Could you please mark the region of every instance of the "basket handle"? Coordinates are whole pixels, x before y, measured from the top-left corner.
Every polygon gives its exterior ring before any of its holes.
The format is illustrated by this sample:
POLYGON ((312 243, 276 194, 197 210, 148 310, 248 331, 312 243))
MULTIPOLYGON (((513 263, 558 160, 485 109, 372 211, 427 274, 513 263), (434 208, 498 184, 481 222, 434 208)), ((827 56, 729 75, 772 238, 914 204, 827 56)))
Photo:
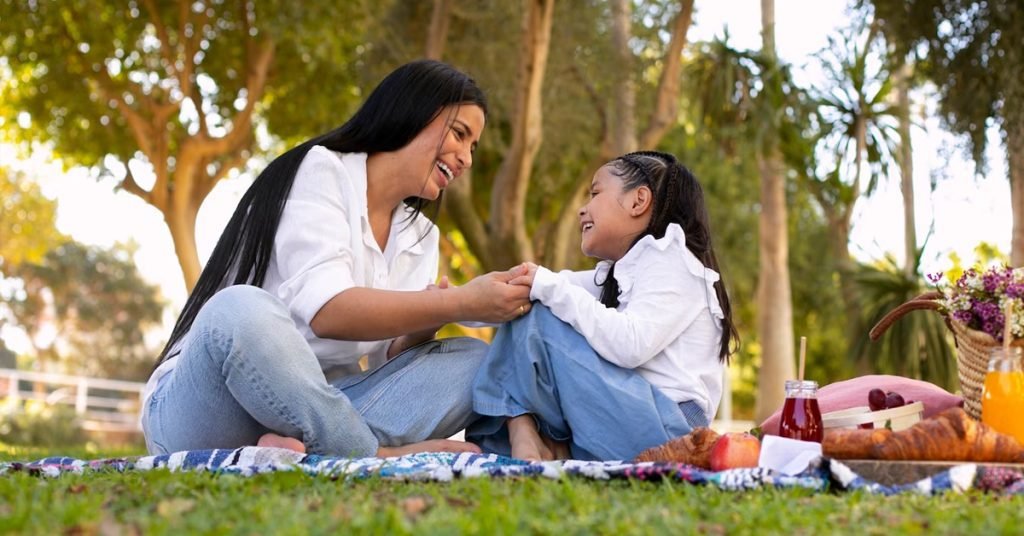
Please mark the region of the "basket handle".
POLYGON ((869 332, 869 336, 872 341, 878 340, 887 329, 897 320, 909 312, 923 309, 938 310, 940 306, 937 300, 943 296, 939 291, 928 291, 900 305, 885 315, 869 332))

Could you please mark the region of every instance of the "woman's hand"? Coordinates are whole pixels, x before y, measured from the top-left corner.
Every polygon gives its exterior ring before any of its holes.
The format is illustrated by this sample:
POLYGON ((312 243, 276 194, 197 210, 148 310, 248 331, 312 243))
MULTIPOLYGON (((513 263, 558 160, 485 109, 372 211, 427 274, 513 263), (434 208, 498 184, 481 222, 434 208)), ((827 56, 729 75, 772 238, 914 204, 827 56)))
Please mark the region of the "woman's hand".
POLYGON ((450 292, 458 292, 462 305, 461 309, 463 312, 461 320, 480 321, 492 323, 502 323, 517 318, 530 310, 530 287, 522 284, 510 284, 514 278, 527 275, 527 268, 523 265, 519 265, 507 271, 492 272, 476 277, 464 285, 450 290, 450 292))

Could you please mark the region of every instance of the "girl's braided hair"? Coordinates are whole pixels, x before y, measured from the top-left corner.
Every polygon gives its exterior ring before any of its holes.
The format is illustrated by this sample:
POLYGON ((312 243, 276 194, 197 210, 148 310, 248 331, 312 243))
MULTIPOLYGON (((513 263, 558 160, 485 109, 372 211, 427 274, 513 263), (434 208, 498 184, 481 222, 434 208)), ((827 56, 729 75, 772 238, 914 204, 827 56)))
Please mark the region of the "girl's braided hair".
MULTIPOLYGON (((652 235, 656 240, 664 237, 669 224, 676 223, 683 229, 686 239, 686 246, 702 263, 705 267, 721 273, 711 240, 709 221, 702 188, 692 173, 671 154, 651 151, 640 151, 621 156, 609 162, 613 174, 621 179, 624 191, 630 191, 641 186, 647 186, 652 192, 652 216, 648 227, 636 237, 634 244, 646 235, 652 235)), ((713 285, 724 316, 722 323, 723 330, 719 356, 721 361, 726 361, 733 350, 731 342, 739 343, 739 335, 732 320, 731 305, 722 278, 713 285)), ((619 287, 614 279, 614 262, 603 283, 600 300, 605 306, 614 308, 619 305, 619 287)))

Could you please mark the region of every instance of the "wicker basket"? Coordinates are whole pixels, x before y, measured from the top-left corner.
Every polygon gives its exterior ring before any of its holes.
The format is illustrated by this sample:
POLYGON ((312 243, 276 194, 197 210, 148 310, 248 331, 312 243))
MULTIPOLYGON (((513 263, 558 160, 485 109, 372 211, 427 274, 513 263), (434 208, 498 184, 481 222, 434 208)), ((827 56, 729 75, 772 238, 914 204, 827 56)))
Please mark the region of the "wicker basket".
MULTIPOLYGON (((987 369, 990 349, 1000 346, 998 341, 987 333, 969 328, 960 322, 946 317, 946 324, 955 336, 958 375, 965 409, 968 415, 979 421, 981 417, 981 406, 982 390, 987 369)), ((943 296, 937 292, 927 292, 901 305, 882 318, 872 329, 869 334, 872 340, 877 340, 891 324, 908 312, 921 309, 939 310, 938 300, 943 296)), ((1024 340, 1013 340, 1012 347, 1024 347, 1024 340)))

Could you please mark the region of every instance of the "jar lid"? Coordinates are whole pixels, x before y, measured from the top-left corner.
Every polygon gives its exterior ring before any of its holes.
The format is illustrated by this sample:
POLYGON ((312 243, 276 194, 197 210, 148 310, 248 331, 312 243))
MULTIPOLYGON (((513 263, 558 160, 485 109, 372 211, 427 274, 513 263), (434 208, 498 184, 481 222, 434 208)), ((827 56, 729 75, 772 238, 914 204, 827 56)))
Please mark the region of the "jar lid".
POLYGON ((785 389, 789 390, 792 389, 806 389, 815 390, 818 388, 818 384, 816 381, 808 380, 799 380, 794 379, 790 380, 785 380, 785 389))

